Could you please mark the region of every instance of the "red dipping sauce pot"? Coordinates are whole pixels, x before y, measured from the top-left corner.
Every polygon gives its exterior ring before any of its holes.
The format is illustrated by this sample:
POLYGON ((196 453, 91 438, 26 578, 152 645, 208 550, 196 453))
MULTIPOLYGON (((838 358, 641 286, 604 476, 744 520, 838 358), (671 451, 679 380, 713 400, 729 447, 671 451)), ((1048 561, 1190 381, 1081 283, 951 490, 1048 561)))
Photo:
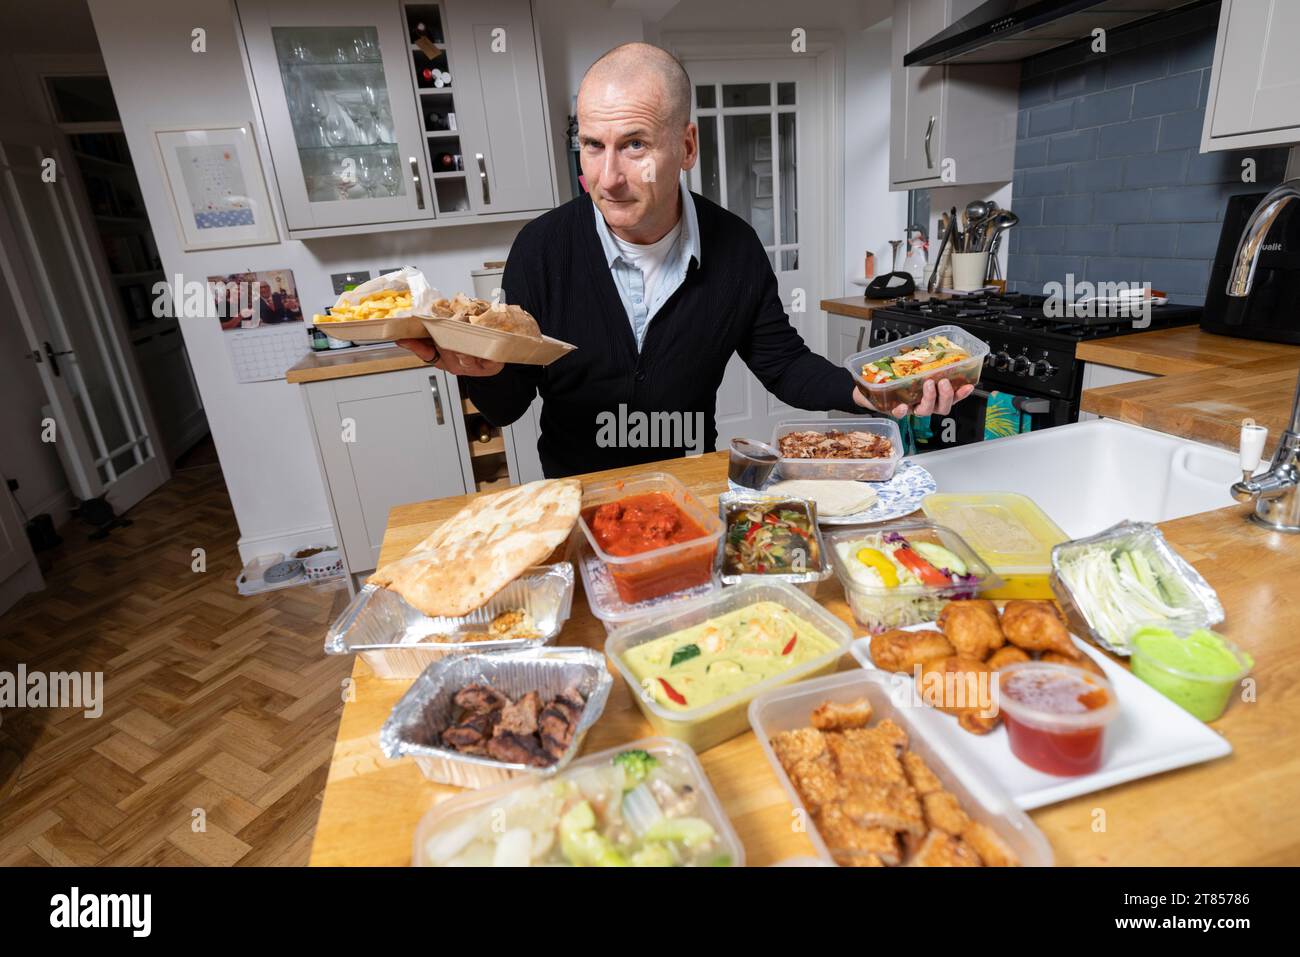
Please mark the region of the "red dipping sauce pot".
POLYGON ((1103 678, 1071 666, 1029 660, 1007 666, 997 672, 999 705, 1013 755, 1028 765, 1046 773, 1059 776, 1078 776, 1098 770, 1103 762, 1106 727, 1120 711, 1112 686, 1103 678))

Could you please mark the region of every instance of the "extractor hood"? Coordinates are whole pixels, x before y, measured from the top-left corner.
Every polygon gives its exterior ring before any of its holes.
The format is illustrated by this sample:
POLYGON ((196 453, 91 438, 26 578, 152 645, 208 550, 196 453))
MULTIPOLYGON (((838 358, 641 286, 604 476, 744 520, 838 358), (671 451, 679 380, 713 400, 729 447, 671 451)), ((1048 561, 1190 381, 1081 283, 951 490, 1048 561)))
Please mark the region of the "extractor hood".
POLYGON ((905 55, 904 66, 956 63, 963 64, 1013 62, 1091 36, 1095 28, 1110 30, 1154 17, 1162 16, 1177 8, 1204 4, 1208 0, 987 0, 941 32, 905 55))

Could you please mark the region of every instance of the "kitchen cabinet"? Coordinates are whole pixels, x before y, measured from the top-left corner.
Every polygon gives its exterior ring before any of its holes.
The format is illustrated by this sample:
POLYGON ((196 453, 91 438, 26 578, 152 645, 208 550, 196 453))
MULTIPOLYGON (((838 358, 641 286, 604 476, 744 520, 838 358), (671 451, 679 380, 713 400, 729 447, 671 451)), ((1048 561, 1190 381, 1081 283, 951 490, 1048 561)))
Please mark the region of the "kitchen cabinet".
POLYGON ((444 0, 438 4, 319 0, 309 5, 290 0, 238 0, 237 5, 255 89, 290 239, 530 217, 557 204, 549 127, 531 6, 528 0, 444 0))
POLYGON ((356 575, 375 569, 389 511, 394 505, 474 491, 465 481, 462 458, 466 453, 455 410, 458 394, 448 375, 432 367, 306 382, 303 387, 336 530, 349 574, 356 575))
POLYGON ((1009 182, 1012 176, 1018 107, 1019 64, 1002 64, 983 66, 902 66, 904 55, 979 5, 977 0, 895 0, 892 32, 890 118, 890 189, 901 190, 965 184, 1009 182), (951 161, 945 180, 945 159, 951 161))
POLYGON ((1300 5, 1291 0, 1223 0, 1200 148, 1204 152, 1300 142, 1300 59, 1295 56, 1295 37, 1300 34, 1300 5))

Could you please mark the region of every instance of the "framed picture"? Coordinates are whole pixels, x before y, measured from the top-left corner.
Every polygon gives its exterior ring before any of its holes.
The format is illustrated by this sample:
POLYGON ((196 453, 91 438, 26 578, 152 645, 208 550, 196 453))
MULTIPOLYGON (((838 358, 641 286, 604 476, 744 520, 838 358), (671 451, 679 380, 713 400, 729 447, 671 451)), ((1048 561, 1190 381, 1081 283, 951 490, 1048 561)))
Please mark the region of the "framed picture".
POLYGON ((263 271, 207 276, 216 316, 223 331, 254 329, 264 326, 304 322, 293 272, 289 268, 263 271))
POLYGON ((154 129, 155 143, 166 179, 183 247, 186 251, 276 243, 279 238, 258 154, 253 140, 251 124, 203 129, 163 128, 154 129))

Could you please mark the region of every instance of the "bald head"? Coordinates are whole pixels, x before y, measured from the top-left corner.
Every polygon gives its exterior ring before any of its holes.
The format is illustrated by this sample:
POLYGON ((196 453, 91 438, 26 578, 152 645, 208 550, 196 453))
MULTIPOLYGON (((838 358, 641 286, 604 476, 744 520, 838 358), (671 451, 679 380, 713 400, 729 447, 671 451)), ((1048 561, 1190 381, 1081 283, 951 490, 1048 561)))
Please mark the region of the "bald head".
POLYGON ((691 90, 689 78, 682 64, 671 54, 656 46, 642 42, 630 42, 613 48, 593 63, 584 76, 579 92, 579 98, 592 86, 606 85, 612 82, 646 84, 654 84, 666 121, 677 129, 683 127, 690 121, 691 90))

